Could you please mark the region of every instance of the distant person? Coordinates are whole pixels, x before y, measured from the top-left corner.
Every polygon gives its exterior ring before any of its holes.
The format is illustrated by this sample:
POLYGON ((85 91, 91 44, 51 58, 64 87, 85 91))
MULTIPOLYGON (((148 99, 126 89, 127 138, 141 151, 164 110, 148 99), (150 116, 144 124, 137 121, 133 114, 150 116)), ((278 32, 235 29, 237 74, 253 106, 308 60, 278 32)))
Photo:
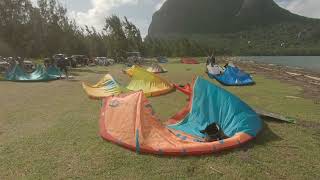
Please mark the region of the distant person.
POLYGON ((9 65, 8 70, 7 68, 7 72, 10 72, 16 65, 17 64, 14 58, 10 57, 9 57, 7 61, 8 61, 9 65))
POLYGON ((52 62, 50 58, 45 58, 44 61, 44 66, 47 68, 51 66, 52 64, 52 62))
POLYGON ((214 67, 214 66, 216 62, 213 52, 210 57, 209 55, 207 58, 206 64, 206 68, 205 72, 208 73, 208 68, 210 68, 214 67))
POLYGON ((207 57, 207 61, 206 64, 207 66, 210 65, 213 67, 216 63, 216 60, 214 55, 212 52, 212 55, 207 57))
POLYGON ((53 66, 57 67, 57 66, 54 59, 53 58, 49 58, 49 65, 55 67, 53 66))
POLYGON ((18 65, 23 69, 25 69, 24 62, 24 61, 21 57, 17 57, 18 65))
MULTIPOLYGON (((69 78, 68 73, 67 61, 62 57, 60 57, 57 61, 57 67, 59 68, 62 73, 63 71, 66 77, 68 81, 69 78)), ((62 78, 62 74, 60 74, 60 78, 62 78)))

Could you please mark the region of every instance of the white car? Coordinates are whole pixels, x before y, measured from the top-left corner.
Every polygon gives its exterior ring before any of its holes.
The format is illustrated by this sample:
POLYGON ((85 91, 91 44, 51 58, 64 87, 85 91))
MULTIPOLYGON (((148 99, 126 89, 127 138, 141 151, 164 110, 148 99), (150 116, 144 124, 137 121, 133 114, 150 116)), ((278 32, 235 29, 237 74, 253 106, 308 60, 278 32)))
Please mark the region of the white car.
POLYGON ((114 62, 114 60, 110 59, 109 59, 106 57, 96 57, 94 60, 94 61, 97 65, 104 66, 108 66, 113 64, 114 62))
POLYGON ((107 59, 107 60, 109 63, 109 65, 113 65, 115 62, 115 60, 113 59, 107 59))

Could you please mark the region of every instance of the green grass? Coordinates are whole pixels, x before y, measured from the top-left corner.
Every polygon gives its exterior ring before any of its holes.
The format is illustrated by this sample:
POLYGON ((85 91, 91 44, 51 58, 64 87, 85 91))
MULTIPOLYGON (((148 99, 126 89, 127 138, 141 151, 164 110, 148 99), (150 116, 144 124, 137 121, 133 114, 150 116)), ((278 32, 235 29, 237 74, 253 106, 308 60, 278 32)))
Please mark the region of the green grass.
MULTIPOLYGON (((88 99, 81 87, 81 80, 94 83, 106 73, 111 73, 120 83, 125 84, 129 82, 129 78, 120 72, 123 66, 118 65, 111 67, 96 67, 73 70, 76 80, 72 81, 63 80, 46 83, 17 83, 4 81, 0 82, 0 179, 65 179, 70 178, 95 179, 216 179, 320 179, 320 105, 315 103, 310 99, 290 99, 285 96, 301 96, 302 88, 286 84, 260 76, 253 76, 257 82, 256 86, 242 87, 228 87, 227 89, 240 97, 251 106, 301 119, 295 124, 288 124, 274 121, 266 120, 263 132, 253 141, 237 149, 207 156, 193 157, 164 157, 149 155, 138 155, 132 152, 102 140, 98 133, 99 129, 98 124, 100 102, 88 99)), ((164 121, 186 104, 186 96, 178 92, 174 92, 165 96, 150 98, 157 114, 164 121)), ((183 84, 191 81, 194 76, 201 75, 207 78, 203 72, 204 65, 185 65, 172 63, 165 65, 169 72, 161 75, 176 83, 183 84)))

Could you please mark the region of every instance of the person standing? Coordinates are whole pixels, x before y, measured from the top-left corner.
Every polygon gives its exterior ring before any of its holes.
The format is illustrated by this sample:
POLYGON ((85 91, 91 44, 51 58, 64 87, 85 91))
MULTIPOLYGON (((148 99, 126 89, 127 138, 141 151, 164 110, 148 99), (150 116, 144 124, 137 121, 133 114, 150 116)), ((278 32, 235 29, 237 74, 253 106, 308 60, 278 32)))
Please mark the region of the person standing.
MULTIPOLYGON (((64 72, 65 75, 67 80, 69 79, 68 72, 67 61, 64 59, 66 58, 60 57, 57 62, 57 67, 61 70, 59 71, 64 72)), ((60 79, 62 75, 63 74, 60 74, 60 79)))
POLYGON ((12 71, 13 69, 13 67, 14 69, 17 64, 16 60, 12 57, 9 57, 7 61, 9 63, 9 67, 7 69, 7 73, 12 71))
POLYGON ((52 62, 50 58, 46 57, 45 59, 44 57, 44 66, 47 68, 51 66, 51 62, 52 62))
POLYGON ((20 57, 19 57, 16 58, 19 66, 24 70, 27 68, 25 68, 24 59, 20 57))
POLYGON ((209 66, 207 65, 211 65, 212 68, 216 63, 216 60, 214 54, 214 50, 211 55, 212 56, 208 56, 207 59, 206 65, 209 66))

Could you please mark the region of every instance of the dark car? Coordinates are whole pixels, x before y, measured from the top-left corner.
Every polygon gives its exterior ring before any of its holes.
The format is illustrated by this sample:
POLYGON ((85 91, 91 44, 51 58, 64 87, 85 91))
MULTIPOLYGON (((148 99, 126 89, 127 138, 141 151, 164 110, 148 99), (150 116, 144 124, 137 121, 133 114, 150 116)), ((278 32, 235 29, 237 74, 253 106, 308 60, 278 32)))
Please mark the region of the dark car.
POLYGON ((56 64, 56 60, 57 61, 61 59, 65 59, 66 57, 66 55, 64 54, 54 54, 56 55, 52 55, 54 56, 52 57, 56 64))
POLYGON ((73 55, 71 56, 72 62, 74 62, 77 64, 75 65, 88 66, 89 64, 89 58, 85 55, 73 55))
POLYGON ((53 60, 53 63, 56 64, 57 64, 57 62, 61 59, 63 59, 67 65, 67 66, 76 67, 76 62, 73 62, 73 59, 70 57, 68 57, 64 54, 56 54, 52 56, 53 60))

